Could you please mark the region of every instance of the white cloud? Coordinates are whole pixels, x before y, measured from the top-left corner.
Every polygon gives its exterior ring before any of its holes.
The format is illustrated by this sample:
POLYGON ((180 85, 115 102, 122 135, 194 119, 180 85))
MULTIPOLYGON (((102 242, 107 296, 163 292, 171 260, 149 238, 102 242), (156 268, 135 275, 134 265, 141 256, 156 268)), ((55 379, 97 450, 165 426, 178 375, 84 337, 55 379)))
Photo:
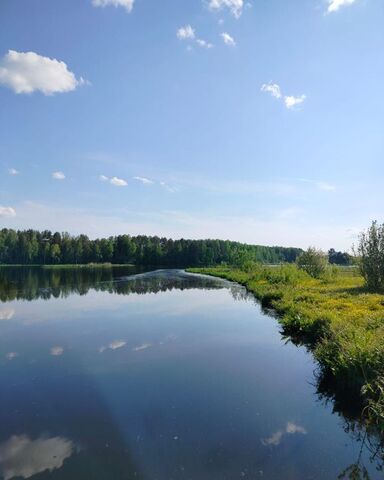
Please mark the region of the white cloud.
POLYGON ((306 100, 306 95, 294 96, 283 96, 282 91, 279 85, 271 82, 270 83, 261 85, 261 91, 269 94, 273 97, 279 99, 283 99, 285 105, 288 109, 292 109, 296 106, 301 104, 306 100))
POLYGON ((195 32, 193 28, 188 24, 187 26, 181 27, 177 30, 177 37, 182 40, 190 39, 194 39, 195 37, 195 32))
POLYGON ((306 99, 306 95, 301 95, 296 97, 294 96, 285 96, 284 99, 285 106, 289 109, 291 109, 298 105, 302 104, 305 100, 306 99))
POLYGON ((14 435, 4 442, 0 444, 0 471, 4 480, 9 480, 14 477, 23 478, 29 478, 40 472, 49 470, 50 472, 61 467, 65 459, 71 456, 74 450, 74 444, 69 440, 61 437, 39 438, 32 440, 26 435, 14 435))
POLYGON ((327 11, 328 13, 332 13, 337 11, 342 7, 350 5, 352 5, 357 0, 328 0, 328 7, 327 11))
POLYGON ((128 13, 132 11, 134 4, 134 0, 92 0, 92 5, 96 7, 105 7, 107 6, 122 7, 126 9, 128 13))
POLYGON ((105 182, 109 180, 109 178, 107 176, 103 175, 99 175, 99 180, 105 182))
POLYGON ((14 176, 19 174, 19 171, 14 168, 12 168, 8 169, 9 176, 10 175, 14 176))
POLYGON ((233 15, 237 18, 241 16, 244 5, 244 1, 242 0, 208 0, 208 8, 214 11, 218 11, 224 8, 228 8, 233 15))
POLYGON ((145 177, 135 176, 136 177, 132 177, 136 180, 140 182, 145 185, 149 185, 154 183, 153 181, 145 177))
POLYGON ((200 47, 208 49, 213 48, 213 44, 210 43, 202 39, 197 39, 196 42, 200 47))
POLYGON ((46 95, 51 95, 55 93, 68 92, 83 84, 88 83, 82 78, 77 79, 73 73, 69 71, 67 65, 62 61, 42 56, 34 52, 20 52, 9 50, 7 54, 0 60, 0 84, 10 88, 17 94, 27 94, 39 91, 46 95))
POLYGON ((220 34, 225 44, 229 46, 235 46, 236 44, 236 43, 233 37, 227 33, 225 32, 224 32, 220 34))
POLYGON ((109 180, 111 184, 118 187, 122 187, 127 186, 127 182, 125 180, 114 176, 109 180))
POLYGON ((264 92, 269 93, 275 98, 280 99, 282 96, 281 90, 279 85, 277 84, 270 83, 266 84, 263 84, 261 87, 261 91, 264 92))
POLYGON ((0 204, 0 217, 14 217, 16 216, 16 212, 14 208, 2 206, 0 204))
POLYGON ((63 354, 64 350, 64 348, 60 346, 55 346, 50 349, 50 354, 53 356, 61 356, 63 354))
POLYGON ((64 173, 61 171, 57 171, 52 173, 52 178, 56 180, 64 180, 66 178, 64 173))

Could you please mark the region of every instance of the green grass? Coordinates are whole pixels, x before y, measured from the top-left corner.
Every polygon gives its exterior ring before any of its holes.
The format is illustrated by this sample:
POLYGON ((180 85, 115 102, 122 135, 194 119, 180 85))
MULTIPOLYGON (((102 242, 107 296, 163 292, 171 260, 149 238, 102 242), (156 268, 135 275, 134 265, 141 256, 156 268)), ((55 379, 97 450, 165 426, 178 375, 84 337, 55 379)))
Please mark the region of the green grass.
POLYGON ((271 307, 277 311, 285 333, 291 336, 294 340, 307 345, 312 351, 324 374, 330 375, 335 378, 341 387, 358 395, 364 404, 364 414, 369 421, 375 423, 384 434, 384 295, 370 292, 366 290, 363 279, 355 269, 330 268, 322 278, 314 279, 292 265, 285 265, 278 267, 266 267, 254 265, 244 270, 227 267, 221 267, 190 269, 188 271, 216 276, 240 283, 256 295, 264 307, 271 307))

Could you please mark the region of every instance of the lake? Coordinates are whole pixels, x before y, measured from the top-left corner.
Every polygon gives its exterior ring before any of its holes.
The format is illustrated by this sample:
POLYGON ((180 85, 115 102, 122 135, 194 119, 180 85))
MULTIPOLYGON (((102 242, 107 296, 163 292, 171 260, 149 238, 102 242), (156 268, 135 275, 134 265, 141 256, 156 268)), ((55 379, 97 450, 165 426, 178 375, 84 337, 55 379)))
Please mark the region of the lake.
POLYGON ((34 480, 55 479, 69 480, 90 479, 206 480, 265 479, 274 480, 360 478, 352 474, 365 468, 369 479, 383 478, 383 472, 379 471, 382 452, 374 435, 367 433, 362 425, 320 388, 312 355, 303 347, 298 347, 282 336, 277 320, 267 312, 240 286, 223 280, 185 273, 181 270, 164 270, 137 273, 131 268, 70 269, 8 268, 0 268, 0 476, 3 480, 30 478, 34 480))

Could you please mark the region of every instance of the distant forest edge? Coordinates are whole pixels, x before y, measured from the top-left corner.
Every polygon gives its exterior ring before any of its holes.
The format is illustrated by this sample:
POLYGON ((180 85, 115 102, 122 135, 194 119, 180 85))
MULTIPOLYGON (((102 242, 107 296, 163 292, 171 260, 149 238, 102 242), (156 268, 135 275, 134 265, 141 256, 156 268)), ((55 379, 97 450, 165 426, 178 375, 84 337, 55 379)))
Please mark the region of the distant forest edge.
POLYGON ((295 262, 298 255, 303 251, 299 248, 274 247, 255 245, 251 245, 225 240, 175 240, 153 236, 140 236, 121 235, 93 240, 89 239, 86 235, 73 236, 67 233, 29 230, 17 231, 10 229, 1 229, 0 234, 0 264, 8 264, 12 265, 21 264, 29 265, 44 264, 53 265, 103 263, 161 266, 206 266, 227 263, 233 265, 240 265, 249 260, 264 263, 295 262))

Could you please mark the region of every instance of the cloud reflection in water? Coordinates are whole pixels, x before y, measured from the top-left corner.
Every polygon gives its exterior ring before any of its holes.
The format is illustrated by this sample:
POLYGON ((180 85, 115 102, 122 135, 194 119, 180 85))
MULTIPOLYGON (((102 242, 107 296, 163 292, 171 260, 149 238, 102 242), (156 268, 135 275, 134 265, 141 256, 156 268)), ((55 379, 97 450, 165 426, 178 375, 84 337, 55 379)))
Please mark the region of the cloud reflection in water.
POLYGON ((287 422, 287 423, 284 429, 281 429, 275 432, 269 437, 262 440, 262 444, 266 446, 273 445, 271 446, 276 446, 280 444, 282 440, 285 435, 300 434, 304 435, 308 433, 305 428, 292 422, 287 422))
POLYGON ((30 439, 26 434, 21 435, 13 435, 6 441, 0 444, 0 472, 4 480, 8 480, 14 477, 28 478, 40 472, 47 470, 51 471, 62 466, 65 459, 71 456, 75 449, 72 441, 58 436, 49 438, 41 437, 34 440, 30 439))

